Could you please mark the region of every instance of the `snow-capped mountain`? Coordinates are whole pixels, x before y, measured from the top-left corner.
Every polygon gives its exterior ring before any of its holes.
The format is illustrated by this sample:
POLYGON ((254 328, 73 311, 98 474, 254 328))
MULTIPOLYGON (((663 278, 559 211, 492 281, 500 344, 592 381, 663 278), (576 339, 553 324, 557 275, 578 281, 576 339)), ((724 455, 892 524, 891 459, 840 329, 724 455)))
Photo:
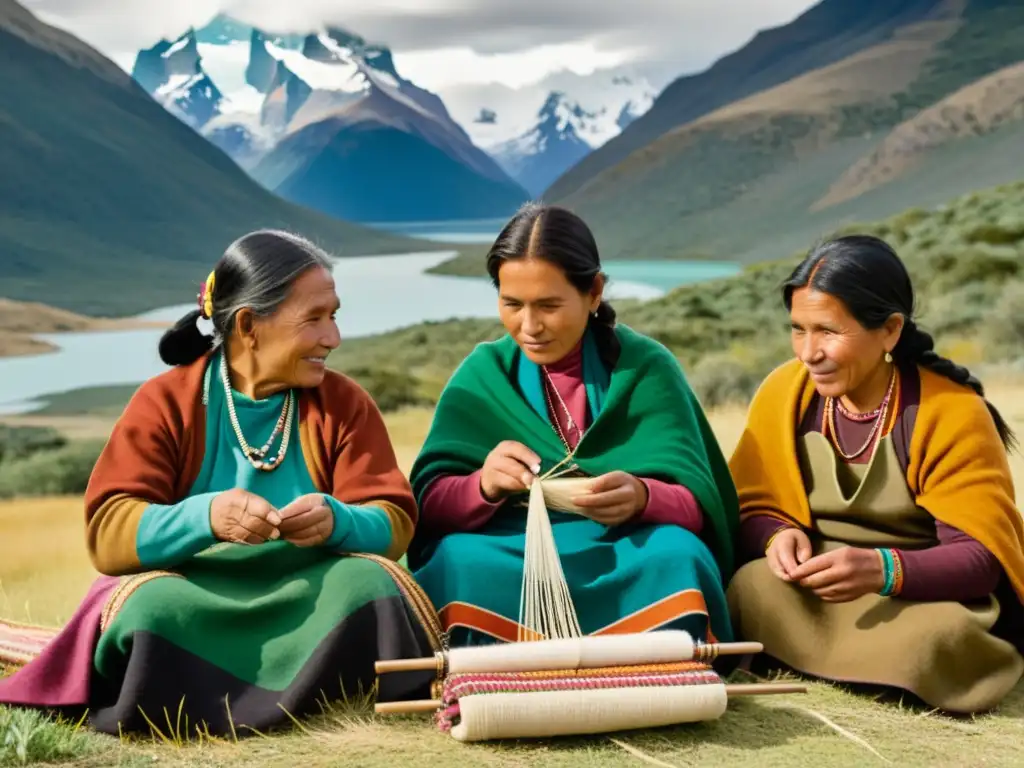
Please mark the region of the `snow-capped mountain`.
POLYGON ((488 148, 489 152, 508 173, 528 190, 532 196, 539 197, 554 180, 588 154, 620 131, 637 116, 637 111, 646 109, 650 102, 644 102, 638 108, 631 100, 613 112, 604 106, 597 111, 588 111, 561 92, 551 92, 537 114, 537 123, 522 135, 488 148))
POLYGON ((528 195, 452 118, 440 98, 398 75, 390 50, 335 26, 303 34, 276 35, 222 15, 200 30, 190 29, 175 41, 164 41, 138 54, 132 75, 155 99, 237 160, 254 178, 286 198, 346 219, 361 221, 423 220, 489 217, 510 214, 528 195))
POLYGON ((565 71, 551 76, 536 85, 516 90, 499 86, 469 87, 445 94, 455 118, 461 121, 476 144, 493 156, 505 170, 534 196, 538 196, 566 170, 619 133, 630 123, 649 109, 656 94, 655 89, 646 79, 627 69, 600 71, 587 76, 565 71))

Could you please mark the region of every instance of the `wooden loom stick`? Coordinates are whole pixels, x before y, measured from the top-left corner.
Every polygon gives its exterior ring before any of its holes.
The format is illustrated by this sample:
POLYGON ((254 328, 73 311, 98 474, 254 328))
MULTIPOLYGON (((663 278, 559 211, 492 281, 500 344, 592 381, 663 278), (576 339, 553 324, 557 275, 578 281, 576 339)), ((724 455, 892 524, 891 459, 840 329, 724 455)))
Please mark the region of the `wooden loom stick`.
MULTIPOLYGON (((422 658, 387 660, 380 660, 375 663, 375 670, 377 674, 396 672, 433 670, 438 668, 438 660, 436 656, 422 658)), ((720 656, 727 655, 739 655, 756 654, 762 652, 763 644, 756 642, 735 642, 731 643, 705 644, 696 646, 708 653, 720 656)), ((447 661, 447 653, 443 658, 447 661)))
MULTIPOLYGON (((769 683, 756 683, 754 684, 728 684, 724 686, 728 697, 801 693, 807 693, 807 685, 784 683, 775 684, 769 683)), ((427 699, 396 702, 376 703, 375 712, 379 714, 398 714, 428 712, 432 712, 441 708, 443 702, 439 699, 427 699)))

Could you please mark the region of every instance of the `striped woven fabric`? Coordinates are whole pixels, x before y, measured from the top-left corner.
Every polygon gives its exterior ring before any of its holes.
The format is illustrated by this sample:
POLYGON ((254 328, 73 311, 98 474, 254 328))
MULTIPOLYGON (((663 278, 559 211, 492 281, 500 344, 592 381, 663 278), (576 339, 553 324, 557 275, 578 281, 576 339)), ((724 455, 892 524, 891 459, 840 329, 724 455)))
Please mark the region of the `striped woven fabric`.
POLYGON ((445 683, 440 711, 436 717, 440 730, 449 731, 459 719, 459 699, 468 696, 507 693, 524 694, 555 691, 690 685, 721 684, 722 680, 710 665, 698 661, 651 665, 506 673, 473 673, 450 675, 445 683))
POLYGON ((0 667, 16 668, 26 664, 38 656, 46 645, 59 633, 58 629, 12 622, 0 620, 0 667))

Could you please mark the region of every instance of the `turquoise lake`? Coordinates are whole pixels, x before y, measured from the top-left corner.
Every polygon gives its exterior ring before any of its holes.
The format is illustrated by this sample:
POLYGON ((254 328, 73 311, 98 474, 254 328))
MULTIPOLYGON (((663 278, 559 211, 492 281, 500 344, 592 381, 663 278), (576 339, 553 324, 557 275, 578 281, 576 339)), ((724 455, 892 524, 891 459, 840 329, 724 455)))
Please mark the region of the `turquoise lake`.
MULTIPOLYGON (((495 291, 487 280, 431 275, 424 272, 453 254, 432 252, 379 257, 351 257, 337 260, 335 277, 342 306, 338 319, 342 339, 371 335, 430 320, 497 316, 495 291)), ((39 405, 39 397, 82 387, 138 383, 166 369, 156 352, 161 329, 39 335, 60 347, 57 352, 29 357, 0 358, 0 413, 28 412, 39 405)), ((611 300, 618 298, 654 299, 678 285, 729 276, 740 268, 731 264, 682 262, 610 262, 604 266, 611 280, 606 296, 611 300)), ((141 317, 173 321, 194 307, 192 296, 178 306, 157 308, 141 317)), ((489 239, 484 230, 466 233, 465 238, 489 239)))

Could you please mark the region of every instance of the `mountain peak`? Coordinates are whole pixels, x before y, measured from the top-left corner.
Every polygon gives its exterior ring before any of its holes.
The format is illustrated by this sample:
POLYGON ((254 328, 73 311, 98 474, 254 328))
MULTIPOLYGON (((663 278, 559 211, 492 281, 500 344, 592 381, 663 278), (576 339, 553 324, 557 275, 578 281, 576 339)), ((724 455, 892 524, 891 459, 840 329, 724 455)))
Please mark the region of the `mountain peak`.
POLYGON ((213 44, 225 44, 233 42, 247 42, 251 36, 254 27, 223 13, 217 15, 195 33, 198 42, 213 44))
POLYGON ((451 118, 441 98, 398 75, 390 49, 333 24, 284 34, 246 24, 220 14, 196 32, 190 30, 172 44, 164 41, 139 55, 133 76, 160 104, 244 166, 255 179, 289 199, 338 216, 383 220, 396 215, 461 218, 513 210, 527 195, 488 154, 473 144, 463 128, 451 118), (360 196, 351 184, 351 178, 372 179, 375 184, 396 153, 411 153, 410 167, 396 166, 396 178, 413 179, 405 209, 395 203, 390 194, 360 196), (425 190, 447 171, 459 176, 464 192, 444 201, 425 190), (326 148, 345 147, 338 155, 326 148))
POLYGON ((182 76, 191 77, 201 72, 200 59, 195 30, 191 28, 174 40, 161 39, 157 44, 138 53, 131 75, 146 91, 153 93, 164 86, 172 79, 182 76))

